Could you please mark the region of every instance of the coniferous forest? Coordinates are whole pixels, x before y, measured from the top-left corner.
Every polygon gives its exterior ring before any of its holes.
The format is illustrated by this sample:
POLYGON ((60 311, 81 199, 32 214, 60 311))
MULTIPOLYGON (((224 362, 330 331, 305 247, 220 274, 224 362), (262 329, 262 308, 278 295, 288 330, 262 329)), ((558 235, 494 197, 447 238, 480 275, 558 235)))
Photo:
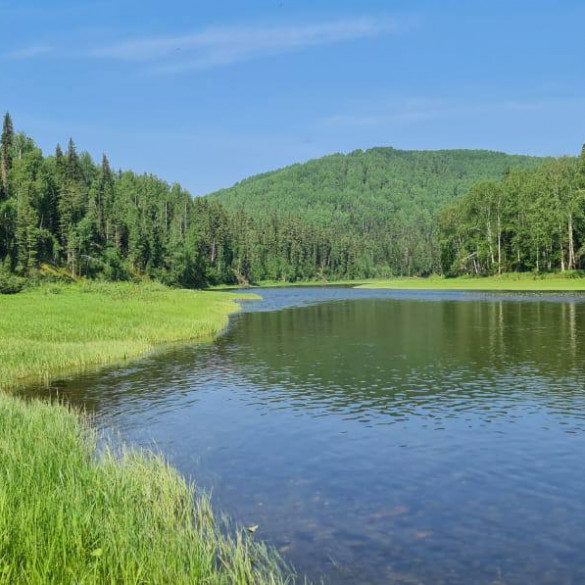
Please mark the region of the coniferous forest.
POLYGON ((332 156, 255 177, 207 197, 193 197, 178 185, 170 185, 154 176, 113 170, 105 154, 98 164, 70 140, 64 151, 59 145, 51 156, 45 156, 30 137, 15 131, 9 114, 5 114, 0 149, 0 281, 5 292, 17 290, 25 278, 38 278, 47 275, 71 278, 84 277, 111 280, 155 279, 170 285, 194 288, 215 284, 247 283, 263 280, 286 281, 441 274, 494 274, 505 271, 563 271, 585 266, 585 151, 580 158, 542 159, 482 151, 409 152, 383 148, 332 156))

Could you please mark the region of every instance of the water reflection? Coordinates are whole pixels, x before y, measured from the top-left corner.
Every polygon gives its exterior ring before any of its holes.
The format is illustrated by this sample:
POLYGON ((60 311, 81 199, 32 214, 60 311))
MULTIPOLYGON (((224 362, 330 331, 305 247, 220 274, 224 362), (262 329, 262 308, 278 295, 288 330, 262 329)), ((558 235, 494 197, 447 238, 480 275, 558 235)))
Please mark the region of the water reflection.
POLYGON ((585 509, 582 481, 585 476, 585 367, 582 359, 585 333, 585 305, 579 296, 494 295, 470 293, 422 293, 296 289, 263 291, 266 301, 249 305, 216 343, 170 350, 128 367, 58 383, 51 390, 93 411, 104 428, 115 428, 124 440, 141 445, 156 445, 186 474, 214 492, 215 503, 241 522, 260 523, 260 535, 278 545, 300 570, 335 583, 474 583, 549 584, 585 582, 585 565, 580 559, 585 543, 581 522, 585 509))

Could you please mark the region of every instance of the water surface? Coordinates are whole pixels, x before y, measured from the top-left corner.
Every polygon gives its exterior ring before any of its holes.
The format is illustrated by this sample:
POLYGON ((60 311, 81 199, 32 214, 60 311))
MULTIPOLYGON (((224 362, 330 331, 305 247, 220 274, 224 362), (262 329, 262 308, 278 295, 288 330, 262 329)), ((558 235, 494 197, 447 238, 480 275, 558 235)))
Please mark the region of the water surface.
POLYGON ((128 366, 56 383, 51 390, 91 411, 104 429, 114 430, 125 442, 160 449, 185 475, 212 492, 215 505, 243 524, 259 524, 258 536, 276 545, 301 573, 336 584, 585 584, 585 362, 585 304, 581 295, 520 295, 295 288, 262 290, 263 302, 247 303, 245 312, 233 318, 230 327, 215 343, 173 348, 128 366))

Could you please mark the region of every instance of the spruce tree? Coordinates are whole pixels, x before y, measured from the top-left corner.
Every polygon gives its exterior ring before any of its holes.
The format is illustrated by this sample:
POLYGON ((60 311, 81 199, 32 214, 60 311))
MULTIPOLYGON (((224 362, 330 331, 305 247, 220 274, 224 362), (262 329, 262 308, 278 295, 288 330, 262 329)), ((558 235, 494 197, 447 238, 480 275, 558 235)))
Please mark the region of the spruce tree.
POLYGON ((57 144, 54 155, 56 163, 56 167, 58 172, 63 172, 65 167, 64 156, 62 149, 60 145, 61 144, 57 144))
POLYGON ((12 167, 13 155, 14 131, 12 121, 9 113, 7 112, 4 117, 3 128, 0 143, 0 200, 9 198, 9 173, 12 167))
POLYGON ((579 179, 580 187, 585 190, 585 143, 582 148, 581 153, 579 164, 579 179))
POLYGON ((114 219, 113 215, 115 195, 114 186, 114 177, 106 154, 103 153, 100 177, 100 188, 102 201, 103 213, 101 228, 107 242, 113 242, 114 227, 114 219))
POLYGON ((62 247, 66 252, 66 261, 69 268, 75 276, 78 272, 78 250, 76 232, 77 225, 83 218, 87 210, 87 193, 79 158, 76 147, 72 139, 70 139, 67 152, 64 158, 64 171, 63 186, 60 193, 59 202, 60 230, 60 240, 62 247))
POLYGON ((80 181, 83 177, 78 154, 76 146, 72 138, 69 139, 66 161, 65 167, 66 171, 67 177, 70 181, 80 181))

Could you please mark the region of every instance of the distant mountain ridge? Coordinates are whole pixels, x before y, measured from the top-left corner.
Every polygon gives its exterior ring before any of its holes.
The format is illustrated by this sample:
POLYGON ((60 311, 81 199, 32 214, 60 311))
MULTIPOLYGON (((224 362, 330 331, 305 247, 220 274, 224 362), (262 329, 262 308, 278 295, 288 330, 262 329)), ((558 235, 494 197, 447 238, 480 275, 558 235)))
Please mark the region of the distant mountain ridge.
POLYGON ((548 158, 513 154, 488 150, 456 149, 432 150, 402 150, 391 147, 376 147, 366 150, 359 149, 346 154, 337 153, 250 176, 239 181, 232 186, 205 195, 211 199, 219 199, 230 207, 235 203, 241 203, 245 195, 249 195, 252 188, 256 198, 276 196, 278 189, 294 187, 299 195, 308 195, 307 190, 310 186, 330 188, 339 192, 340 187, 345 190, 354 189, 358 192, 396 186, 412 191, 426 183, 433 175, 455 184, 465 190, 480 181, 501 179, 507 169, 522 168, 533 168, 548 158), (361 178, 365 188, 355 181, 361 178), (359 170, 366 174, 359 178, 359 170), (375 179, 382 179, 378 184, 375 179))

